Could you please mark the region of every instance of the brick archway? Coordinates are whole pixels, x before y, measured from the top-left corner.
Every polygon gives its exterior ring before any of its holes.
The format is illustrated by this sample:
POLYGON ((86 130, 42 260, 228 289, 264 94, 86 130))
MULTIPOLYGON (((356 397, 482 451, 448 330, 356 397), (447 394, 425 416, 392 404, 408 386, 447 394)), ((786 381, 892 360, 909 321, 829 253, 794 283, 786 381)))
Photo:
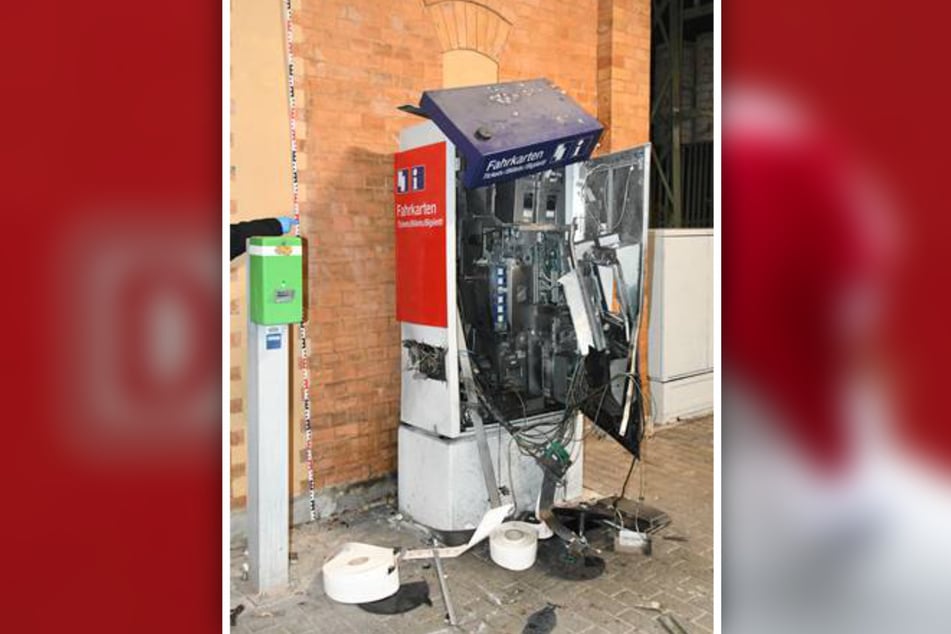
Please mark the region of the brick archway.
POLYGON ((497 63, 504 48, 515 17, 510 7, 500 0, 422 0, 432 20, 443 52, 458 50, 470 50, 484 55, 497 63))

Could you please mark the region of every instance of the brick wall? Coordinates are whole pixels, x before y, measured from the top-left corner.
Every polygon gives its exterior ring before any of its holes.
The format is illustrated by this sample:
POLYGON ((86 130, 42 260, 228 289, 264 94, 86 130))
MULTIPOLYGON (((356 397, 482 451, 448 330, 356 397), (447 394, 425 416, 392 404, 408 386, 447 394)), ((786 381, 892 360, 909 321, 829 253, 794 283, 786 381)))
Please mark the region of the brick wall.
POLYGON ((618 150, 648 141, 650 129, 650 76, 651 20, 649 0, 599 0, 597 4, 597 37, 596 46, 597 74, 597 117, 607 128, 601 145, 604 151, 618 150))
POLYGON ((546 77, 563 89, 587 111, 594 114, 596 110, 597 96, 597 59, 596 55, 598 23, 596 0, 573 2, 559 2, 555 8, 550 2, 540 1, 511 2, 513 23, 506 45, 499 58, 501 82, 525 78, 546 77))
POLYGON ((302 39, 296 53, 304 62, 304 87, 307 95, 301 115, 309 122, 310 135, 301 149, 310 162, 300 179, 309 199, 302 211, 302 223, 311 242, 310 279, 314 441, 318 487, 372 479, 394 470, 399 399, 399 331, 395 321, 394 243, 392 213, 392 163, 399 130, 413 119, 395 110, 399 104, 416 103, 421 90, 441 83, 440 44, 423 2, 397 2, 308 0, 298 14, 302 39))
MULTIPOLYGON (((296 10, 296 58, 302 95, 299 116, 306 124, 306 136, 299 145, 306 162, 301 174, 303 231, 309 242, 309 322, 315 455, 318 487, 341 485, 383 476, 396 470, 396 434, 399 412, 399 329, 395 318, 394 247, 391 172, 399 131, 418 120, 395 109, 399 104, 417 103, 422 90, 439 87, 443 81, 442 55, 458 49, 475 50, 498 63, 500 81, 545 76, 561 86, 589 112, 597 113, 602 94, 610 91, 611 119, 606 122, 626 144, 647 141, 649 97, 649 0, 613 0, 612 20, 604 21, 597 0, 568 2, 483 0, 477 3, 454 0, 302 0, 296 10), (599 43, 614 27, 624 32, 612 38, 610 60, 599 57, 599 43), (608 83, 599 81, 603 64, 611 63, 608 83)), ((307 490, 299 413, 294 416, 295 494, 307 490)), ((240 428, 232 433, 232 474, 243 473, 243 434, 240 428)), ((240 393, 233 392, 232 423, 243 415, 240 393)), ((232 354, 244 355, 241 340, 233 342, 232 354)), ((243 501, 233 496, 233 507, 243 501)))

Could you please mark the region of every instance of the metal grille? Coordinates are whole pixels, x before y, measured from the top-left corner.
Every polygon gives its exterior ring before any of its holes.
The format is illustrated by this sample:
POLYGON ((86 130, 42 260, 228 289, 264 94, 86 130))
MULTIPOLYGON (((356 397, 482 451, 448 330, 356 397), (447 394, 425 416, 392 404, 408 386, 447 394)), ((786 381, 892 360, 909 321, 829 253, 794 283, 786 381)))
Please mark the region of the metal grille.
POLYGON ((652 69, 651 140, 654 148, 651 170, 651 226, 661 228, 712 228, 713 194, 713 22, 714 4, 709 0, 652 0, 652 69))
MULTIPOLYGON (((713 142, 698 142, 683 145, 681 152, 681 171, 683 202, 683 217, 682 228, 709 228, 713 226, 713 142)), ((664 183, 664 174, 671 174, 670 157, 660 158, 663 173, 654 169, 651 174, 651 227, 672 228, 672 206, 667 190, 669 183, 664 183)))

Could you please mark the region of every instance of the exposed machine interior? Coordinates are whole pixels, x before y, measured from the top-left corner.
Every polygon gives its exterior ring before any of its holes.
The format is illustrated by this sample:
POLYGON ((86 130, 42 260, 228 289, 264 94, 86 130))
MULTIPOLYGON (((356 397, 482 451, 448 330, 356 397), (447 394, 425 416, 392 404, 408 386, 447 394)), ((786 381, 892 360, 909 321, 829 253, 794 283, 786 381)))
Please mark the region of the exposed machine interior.
POLYGON ((564 446, 570 438, 572 417, 579 409, 636 455, 642 426, 639 387, 636 378, 636 332, 640 312, 641 244, 644 233, 644 147, 585 163, 576 184, 584 207, 573 219, 566 212, 566 168, 549 170, 499 184, 472 189, 457 185, 457 288, 466 346, 490 422, 528 425, 533 433, 520 432, 527 449, 544 450, 554 441, 564 446))
POLYGON ((579 357, 570 314, 558 280, 571 269, 567 238, 571 229, 565 218, 563 168, 473 190, 462 189, 458 194, 458 293, 467 345, 483 390, 499 413, 511 420, 563 410, 568 397, 569 381, 579 357))

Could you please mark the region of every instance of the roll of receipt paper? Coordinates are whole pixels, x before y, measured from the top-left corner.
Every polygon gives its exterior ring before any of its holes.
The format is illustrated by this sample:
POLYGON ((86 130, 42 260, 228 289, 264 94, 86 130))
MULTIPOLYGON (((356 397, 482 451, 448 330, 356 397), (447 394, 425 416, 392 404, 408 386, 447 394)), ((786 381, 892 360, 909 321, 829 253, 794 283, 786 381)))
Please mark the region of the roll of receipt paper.
POLYGON ((530 568, 536 560, 538 535, 536 526, 528 523, 514 521, 503 523, 494 530, 490 537, 490 554, 492 559, 497 565, 510 570, 524 570, 530 568))
POLYGON ((393 549, 361 543, 346 543, 336 555, 322 566, 324 589, 329 598, 339 602, 352 604, 376 601, 392 595, 398 590, 400 584, 397 562, 393 549))
POLYGON ((347 543, 330 559, 322 566, 324 590, 329 598, 342 603, 365 603, 380 600, 396 593, 399 588, 398 560, 431 559, 437 552, 441 559, 457 557, 488 537, 512 511, 513 505, 509 503, 489 510, 483 517, 467 544, 451 547, 425 548, 401 551, 399 555, 392 549, 356 542, 347 543))

